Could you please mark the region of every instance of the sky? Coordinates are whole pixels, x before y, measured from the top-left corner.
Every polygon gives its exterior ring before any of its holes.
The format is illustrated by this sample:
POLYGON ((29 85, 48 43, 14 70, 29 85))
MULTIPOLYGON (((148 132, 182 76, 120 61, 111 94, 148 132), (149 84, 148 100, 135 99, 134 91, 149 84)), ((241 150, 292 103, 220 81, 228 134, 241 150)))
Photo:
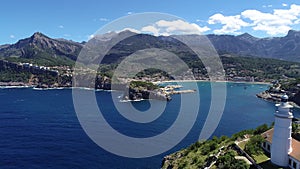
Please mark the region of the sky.
POLYGON ((300 30, 300 0, 196 0, 126 0, 128 1, 120 0, 30 0, 2 0, 0 8, 0 44, 11 44, 16 42, 21 39, 29 37, 35 32, 41 32, 46 35, 53 38, 63 38, 79 42, 86 41, 100 28, 121 17, 147 12, 159 12, 174 15, 183 19, 169 20, 160 20, 152 24, 133 30, 137 32, 146 32, 155 35, 169 35, 180 31, 187 34, 197 32, 203 34, 225 34, 238 35, 246 32, 257 37, 276 37, 285 36, 289 30, 300 30))

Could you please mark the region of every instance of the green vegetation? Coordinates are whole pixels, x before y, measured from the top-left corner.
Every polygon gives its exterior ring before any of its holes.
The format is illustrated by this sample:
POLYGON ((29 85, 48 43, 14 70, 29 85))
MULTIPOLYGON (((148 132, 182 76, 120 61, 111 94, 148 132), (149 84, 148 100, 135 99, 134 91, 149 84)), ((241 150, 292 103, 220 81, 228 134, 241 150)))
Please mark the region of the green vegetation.
POLYGON ((209 165, 210 162, 214 159, 214 155, 218 153, 220 151, 221 147, 224 147, 229 145, 233 143, 228 137, 224 136, 220 137, 221 138, 214 137, 210 140, 197 142, 193 144, 187 148, 173 154, 169 156, 169 160, 168 157, 166 162, 165 160, 165 165, 161 168, 167 168, 171 166, 172 166, 172 168, 203 168, 203 166, 209 165))
MULTIPOLYGON (((254 77, 255 81, 269 81, 277 80, 285 78, 300 78, 300 63, 279 60, 266 58, 246 57, 234 56, 230 54, 225 54, 220 57, 225 71, 226 75, 229 80, 236 80, 233 78, 240 77, 254 77)), ((180 56, 187 64, 193 72, 196 79, 203 79, 208 78, 207 71, 200 59, 192 55, 188 56, 181 54, 180 56)), ((172 77, 165 72, 157 69, 147 69, 135 75, 136 79, 142 79, 143 77, 154 78, 158 77, 159 78, 163 77, 166 79, 172 79, 175 77, 172 77)), ((117 66, 116 62, 112 64, 101 64, 102 69, 99 71, 109 77, 113 75, 113 71, 117 66)), ((210 62, 214 62, 213 60, 210 62)))
MULTIPOLYGON (((229 80, 234 80, 235 77, 254 77, 256 81, 271 81, 276 80, 283 79, 283 77, 290 78, 300 78, 300 63, 279 60, 266 58, 247 57, 233 56, 229 54, 225 54, 221 56, 221 60, 227 76, 229 80)), ((200 59, 193 56, 187 56, 183 55, 185 56, 181 56, 182 60, 186 62, 189 67, 193 72, 196 78, 201 79, 208 77, 206 69, 200 59), (195 73, 194 70, 198 70, 195 73)), ((157 69, 147 69, 135 75, 139 80, 143 77, 147 77, 151 78, 158 77, 165 77, 165 79, 170 79, 174 78, 169 75, 165 72, 157 69)), ((99 69, 100 72, 105 73, 109 78, 117 66, 116 62, 112 64, 101 64, 101 70, 99 69)), ((211 62, 215 62, 212 59, 211 62)), ((209 61, 209 57, 207 60, 209 61)))
POLYGON ((217 160, 216 165, 218 169, 231 169, 229 168, 236 169, 248 169, 251 167, 245 161, 241 160, 235 159, 235 156, 237 156, 237 153, 235 151, 231 150, 230 150, 227 152, 217 160))
MULTIPOLYGON (((98 67, 98 74, 103 77, 107 77, 111 79, 118 64, 122 62, 124 58, 144 49, 157 48, 171 52, 183 60, 194 74, 196 79, 206 80, 208 77, 207 71, 202 62, 193 51, 184 44, 175 38, 167 37, 156 37, 144 34, 140 34, 126 38, 114 46, 103 59, 99 66, 96 58, 85 56, 88 58, 82 58, 82 63, 89 60, 98 67)), ((0 54, 0 58, 13 62, 31 63, 43 66, 69 66, 71 70, 84 44, 65 40, 52 39, 40 33, 36 33, 32 36, 22 40, 15 45, 9 45, 1 50, 0 54)), ((218 49, 223 66, 228 80, 252 80, 252 76, 257 81, 269 81, 283 79, 300 78, 300 63, 265 58, 247 57, 242 57, 235 53, 245 53, 249 54, 249 51, 229 53, 235 50, 239 49, 239 45, 235 44, 233 40, 229 44, 225 45, 228 50, 218 49)), ((143 80, 144 76, 151 80, 167 80, 176 78, 171 76, 166 72, 155 69, 146 69, 136 74, 134 79, 143 80)), ((178 65, 174 67, 173 73, 178 77, 184 78, 185 74, 175 74, 181 69, 178 65)), ((223 36, 211 36, 212 40, 220 39, 219 43, 227 42, 227 38, 223 40, 223 36)), ((162 56, 156 58, 156 64, 160 65, 166 59, 162 56)), ((218 63, 213 58, 208 55, 204 58, 207 62, 218 63)), ((154 60, 145 57, 144 63, 148 63, 154 60)), ((15 79, 22 80, 12 73, 10 79, 15 79)), ((267 56, 258 49, 260 55, 267 56)), ((135 71, 135 66, 128 66, 135 71)), ((277 59, 281 53, 277 52, 277 59)), ((128 73, 135 72, 128 70, 128 73)), ((285 53, 289 51, 280 51, 285 53)), ((262 44, 266 43, 261 41, 262 44)), ((270 52, 269 50, 264 52, 270 52)), ((299 80, 294 83, 298 83, 299 80)), ((241 41, 236 42, 241 43, 241 41)))
POLYGON ((296 79, 287 80, 283 81, 280 82, 281 86, 281 87, 283 90, 287 90, 293 92, 299 91, 299 87, 296 85, 300 84, 300 78, 296 78, 296 79))
POLYGON ((226 136, 219 137, 214 137, 210 140, 197 142, 193 144, 187 148, 174 153, 170 155, 165 157, 163 166, 162 167, 163 169, 170 168, 178 169, 181 168, 203 168, 212 165, 213 161, 215 163, 211 168, 222 168, 249 169, 250 165, 243 160, 234 158, 239 155, 236 150, 233 148, 236 140, 243 139, 245 138, 245 135, 251 135, 249 142, 244 142, 245 146, 245 151, 249 153, 256 161, 260 162, 268 159, 268 157, 263 154, 263 151, 260 145, 262 141, 260 134, 271 128, 265 124, 260 126, 255 129, 245 130, 235 134, 230 138, 226 136))
POLYGON ((114 70, 117 68, 117 64, 102 64, 100 65, 99 66, 99 67, 97 71, 100 76, 105 77, 103 76, 107 77, 112 78, 114 73, 114 70))
POLYGON ((272 164, 270 160, 269 160, 267 161, 266 161, 262 163, 258 164, 264 169, 289 169, 289 167, 285 168, 279 167, 272 164))
POLYGON ((29 58, 10 57, 5 58, 5 60, 12 62, 19 63, 17 62, 25 63, 29 63, 38 65, 43 66, 68 66, 72 67, 75 65, 75 61, 72 60, 66 57, 62 56, 55 56, 57 57, 52 56, 47 53, 43 52, 45 53, 40 53, 39 57, 29 58))
POLYGON ((0 82, 28 82, 30 78, 31 74, 32 73, 26 72, 20 72, 8 69, 6 70, 4 70, 0 71, 0 82))
MULTIPOLYGON (((242 57, 234 56, 227 54, 223 54, 221 58, 226 75, 229 80, 233 80, 237 77, 254 77, 256 81, 270 81, 284 78, 295 79, 288 82, 290 83, 283 83, 282 88, 285 89, 298 88, 297 86, 300 82, 300 63, 271 59, 264 58, 246 57, 242 57)), ((64 56, 53 56, 48 53, 44 51, 39 51, 40 53, 32 55, 35 57, 28 57, 24 58, 16 57, 8 57, 4 59, 8 61, 18 63, 16 62, 29 63, 36 64, 42 66, 68 66, 71 68, 73 67, 75 62, 68 57, 64 56)), ((190 68, 194 74, 196 79, 205 79, 208 77, 206 69, 201 61, 193 56, 186 56, 182 54, 182 58, 187 64, 190 68)), ((144 70, 135 75, 135 79, 142 79, 146 77, 154 79, 175 79, 167 73, 163 71, 154 68, 144 70)), ((98 74, 103 77, 112 78, 115 70, 118 65, 117 61, 112 63, 100 64, 98 70, 98 74)))
POLYGON ((298 133, 300 130, 299 124, 295 123, 292 123, 292 132, 294 133, 298 133))
POLYGON ((31 77, 33 77, 38 83, 43 84, 51 85, 58 82, 57 77, 55 77, 51 75, 46 73, 47 74, 42 74, 34 75, 29 72, 21 71, 16 71, 8 69, 7 70, 1 71, 0 72, 0 82, 21 82, 28 83, 31 77))
POLYGON ((291 78, 295 78, 300 77, 300 63, 273 59, 260 58, 250 57, 232 57, 222 56, 221 58, 225 69, 227 74, 230 73, 234 73, 238 76, 253 76, 257 78, 257 80, 272 79, 282 79, 282 75, 291 78))
POLYGON ((149 77, 153 78, 158 77, 158 78, 162 77, 166 77, 168 79, 172 79, 172 78, 169 74, 164 71, 158 69, 152 68, 148 69, 146 69, 142 71, 135 75, 135 77, 139 78, 137 79, 142 79, 144 77, 149 77))
POLYGON ((244 130, 240 132, 233 134, 232 138, 233 140, 237 140, 243 138, 245 134, 246 135, 258 135, 268 130, 273 126, 271 124, 270 128, 267 124, 262 124, 264 125, 259 126, 255 129, 244 130))
POLYGON ((39 74, 35 76, 39 79, 39 83, 44 84, 51 85, 58 82, 57 77, 55 77, 49 74, 39 74))
POLYGON ((247 152, 253 159, 254 157, 255 156, 262 155, 264 153, 262 147, 261 149, 261 144, 263 141, 264 140, 261 135, 255 135, 251 137, 249 141, 245 144, 245 152, 247 152))
POLYGON ((239 142, 238 146, 243 150, 245 149, 245 144, 246 146, 247 141, 243 141, 239 142))
POLYGON ((253 156, 255 161, 259 164, 269 160, 270 158, 263 153, 264 154, 256 155, 253 156))
POLYGON ((135 88, 141 89, 154 90, 159 88, 159 86, 154 84, 150 82, 140 81, 131 81, 130 85, 130 89, 131 88, 137 89, 135 88))
POLYGON ((270 128, 267 124, 263 124, 263 125, 257 127, 253 132, 254 135, 262 134, 264 132, 270 129, 271 127, 270 128))

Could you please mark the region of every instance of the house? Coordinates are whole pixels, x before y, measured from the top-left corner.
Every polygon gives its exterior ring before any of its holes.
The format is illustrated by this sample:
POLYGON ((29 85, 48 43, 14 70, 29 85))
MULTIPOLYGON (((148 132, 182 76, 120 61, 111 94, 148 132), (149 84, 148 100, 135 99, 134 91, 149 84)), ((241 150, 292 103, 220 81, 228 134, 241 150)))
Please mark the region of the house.
POLYGON ((275 121, 274 128, 273 128, 261 134, 265 141, 261 145, 263 149, 271 154, 271 162, 278 166, 284 167, 288 167, 292 169, 300 169, 300 141, 297 140, 291 137, 292 125, 292 121, 293 115, 289 109, 293 107, 288 102, 288 96, 284 94, 281 98, 281 103, 276 105, 277 109, 274 115, 275 117, 275 121))

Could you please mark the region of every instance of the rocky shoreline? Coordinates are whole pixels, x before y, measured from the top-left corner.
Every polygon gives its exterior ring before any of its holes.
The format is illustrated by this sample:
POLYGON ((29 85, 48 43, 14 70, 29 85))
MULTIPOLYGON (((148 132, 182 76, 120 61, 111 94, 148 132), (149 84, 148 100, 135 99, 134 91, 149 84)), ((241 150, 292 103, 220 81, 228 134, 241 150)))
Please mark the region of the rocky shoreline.
POLYGON ((269 87, 271 88, 260 93, 256 94, 257 97, 271 102, 278 103, 280 102, 282 96, 286 94, 289 96, 289 103, 295 107, 300 108, 300 93, 293 93, 288 91, 282 90, 278 89, 280 88, 275 89, 271 87, 269 87))
POLYGON ((3 87, 16 86, 17 88, 17 86, 21 87, 34 86, 34 85, 30 83, 18 82, 0 82, 0 86, 3 87))
POLYGON ((170 101, 172 99, 170 95, 161 93, 160 91, 156 90, 153 91, 149 90, 143 90, 131 88, 127 88, 124 93, 123 100, 131 101, 140 100, 145 100, 153 99, 157 100, 170 101))
POLYGON ((257 97, 268 101, 275 102, 279 102, 282 95, 284 95, 284 93, 279 93, 281 94, 277 93, 274 93, 270 92, 267 90, 265 91, 264 91, 260 93, 256 94, 257 97))

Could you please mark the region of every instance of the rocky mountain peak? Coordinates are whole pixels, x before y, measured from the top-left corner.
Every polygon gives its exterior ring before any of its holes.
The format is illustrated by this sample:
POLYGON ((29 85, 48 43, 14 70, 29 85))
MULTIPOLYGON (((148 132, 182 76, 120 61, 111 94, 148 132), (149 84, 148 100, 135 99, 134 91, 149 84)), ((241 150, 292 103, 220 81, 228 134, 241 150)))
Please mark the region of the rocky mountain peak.
POLYGON ((36 32, 30 37, 35 38, 46 37, 46 35, 45 35, 40 32, 36 32))
POLYGON ((30 38, 30 43, 39 43, 51 41, 52 39, 43 34, 39 32, 35 32, 30 38))
POLYGON ((286 37, 300 37, 300 31, 292 30, 290 30, 287 35, 286 37))
POLYGON ((241 38, 245 38, 254 37, 248 33, 243 33, 243 34, 236 36, 241 38))
POLYGON ((249 42, 253 42, 258 40, 260 39, 253 36, 248 33, 244 33, 244 34, 239 35, 236 37, 242 40, 248 41, 249 42))
POLYGON ((79 43, 65 40, 58 40, 50 38, 40 32, 37 32, 28 38, 22 39, 17 42, 17 43, 7 46, 9 47, 4 48, 0 48, 0 56, 7 57, 12 57, 10 56, 19 57, 32 58, 47 57, 50 59, 51 57, 55 57, 60 56, 67 57, 73 60, 77 57, 78 54, 82 47, 83 46, 79 43))

